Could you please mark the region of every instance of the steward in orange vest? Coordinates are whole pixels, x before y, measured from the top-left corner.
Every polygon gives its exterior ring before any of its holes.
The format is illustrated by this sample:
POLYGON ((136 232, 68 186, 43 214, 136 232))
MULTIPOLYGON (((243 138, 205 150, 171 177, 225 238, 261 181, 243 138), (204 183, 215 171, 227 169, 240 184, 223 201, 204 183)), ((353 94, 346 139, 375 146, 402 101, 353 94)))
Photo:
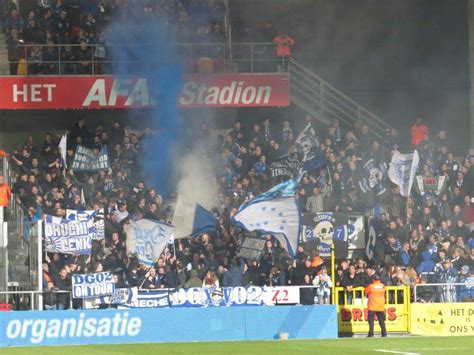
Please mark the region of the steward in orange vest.
POLYGON ((377 316, 381 330, 382 338, 387 336, 385 321, 385 286, 380 280, 379 275, 375 275, 371 284, 365 288, 365 292, 368 297, 368 314, 369 330, 368 337, 374 337, 374 324, 375 316, 377 316))

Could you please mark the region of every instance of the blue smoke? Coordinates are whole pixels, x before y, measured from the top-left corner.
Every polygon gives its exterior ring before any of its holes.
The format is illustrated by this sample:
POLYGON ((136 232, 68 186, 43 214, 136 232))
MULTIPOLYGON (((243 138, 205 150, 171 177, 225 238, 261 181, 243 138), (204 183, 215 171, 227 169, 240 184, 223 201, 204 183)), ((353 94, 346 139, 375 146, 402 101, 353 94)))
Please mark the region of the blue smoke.
POLYGON ((117 76, 138 75, 147 78, 150 98, 154 104, 150 126, 154 134, 141 143, 140 156, 140 169, 144 179, 148 186, 154 186, 160 194, 167 196, 174 188, 172 183, 173 167, 173 161, 181 130, 181 119, 177 107, 177 98, 182 82, 182 67, 171 37, 164 26, 158 23, 156 19, 132 16, 131 18, 120 20, 108 27, 105 37, 113 63, 113 74, 117 76))

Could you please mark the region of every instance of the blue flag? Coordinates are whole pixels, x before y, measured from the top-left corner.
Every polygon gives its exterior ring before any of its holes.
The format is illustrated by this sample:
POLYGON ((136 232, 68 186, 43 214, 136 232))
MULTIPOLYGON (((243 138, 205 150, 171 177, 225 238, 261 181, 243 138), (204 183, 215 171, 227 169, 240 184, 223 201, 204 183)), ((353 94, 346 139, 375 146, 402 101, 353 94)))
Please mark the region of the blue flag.
POLYGON ((216 231, 217 220, 214 214, 198 204, 197 203, 195 211, 191 236, 194 237, 198 236, 204 233, 209 232, 216 231))

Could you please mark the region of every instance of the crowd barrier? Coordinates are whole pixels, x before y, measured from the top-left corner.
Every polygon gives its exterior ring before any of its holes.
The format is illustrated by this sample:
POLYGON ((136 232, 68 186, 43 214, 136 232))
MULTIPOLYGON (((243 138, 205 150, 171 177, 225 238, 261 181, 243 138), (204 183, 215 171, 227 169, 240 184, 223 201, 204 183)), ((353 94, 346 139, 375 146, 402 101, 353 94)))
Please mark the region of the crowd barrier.
MULTIPOLYGON (((368 318, 367 299, 364 293, 364 287, 353 288, 352 291, 347 291, 341 287, 335 287, 335 304, 337 308, 339 333, 347 334, 358 333, 368 333, 368 318)), ((386 324, 388 332, 408 332, 410 323, 409 304, 410 306, 410 288, 403 286, 386 286, 386 324)))
POLYGON ((336 307, 332 305, 313 305, 315 306, 241 307, 189 308, 168 308, 113 310, 57 311, 41 312, 37 311, 25 312, 4 312, 0 318, 0 347, 9 346, 99 344, 169 342, 214 341, 268 340, 279 339, 281 333, 287 333, 290 339, 314 339, 337 338, 337 320, 336 307))

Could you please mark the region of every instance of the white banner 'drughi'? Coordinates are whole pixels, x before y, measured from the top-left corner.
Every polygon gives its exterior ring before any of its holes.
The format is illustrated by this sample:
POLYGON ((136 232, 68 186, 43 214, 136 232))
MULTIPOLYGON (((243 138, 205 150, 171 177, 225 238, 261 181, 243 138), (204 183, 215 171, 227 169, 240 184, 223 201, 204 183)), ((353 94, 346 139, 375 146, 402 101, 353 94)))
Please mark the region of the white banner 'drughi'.
POLYGON ((79 221, 70 221, 57 217, 46 215, 44 221, 44 241, 46 252, 79 255, 87 255, 91 253, 92 245, 92 237, 96 232, 93 221, 89 220, 81 222, 79 221))

